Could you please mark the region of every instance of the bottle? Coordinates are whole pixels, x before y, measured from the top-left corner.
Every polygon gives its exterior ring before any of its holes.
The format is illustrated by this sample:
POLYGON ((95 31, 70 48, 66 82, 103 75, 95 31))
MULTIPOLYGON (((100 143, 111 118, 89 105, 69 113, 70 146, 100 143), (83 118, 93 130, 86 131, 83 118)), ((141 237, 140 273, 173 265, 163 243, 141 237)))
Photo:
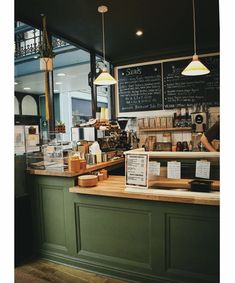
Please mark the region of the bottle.
POLYGON ((181 119, 181 110, 179 107, 176 112, 175 114, 174 112, 174 127, 180 127, 181 119))
POLYGON ((193 151, 193 145, 192 140, 190 140, 189 145, 189 151, 193 151))

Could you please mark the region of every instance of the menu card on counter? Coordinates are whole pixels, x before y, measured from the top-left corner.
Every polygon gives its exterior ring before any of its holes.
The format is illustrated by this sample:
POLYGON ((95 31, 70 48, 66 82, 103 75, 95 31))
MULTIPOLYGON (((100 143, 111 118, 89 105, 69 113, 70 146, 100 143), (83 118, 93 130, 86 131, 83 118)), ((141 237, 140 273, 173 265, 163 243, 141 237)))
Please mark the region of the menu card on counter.
POLYGON ((210 162, 205 160, 200 160, 202 161, 196 161, 196 170, 195 177, 209 179, 210 177, 210 162))
POLYGON ((181 177, 181 162, 174 161, 171 161, 167 162, 167 178, 176 179, 180 179, 181 177))
POLYGON ((148 163, 149 159, 148 154, 135 155, 133 154, 127 154, 126 157, 126 186, 145 188, 147 189, 148 187, 148 163))

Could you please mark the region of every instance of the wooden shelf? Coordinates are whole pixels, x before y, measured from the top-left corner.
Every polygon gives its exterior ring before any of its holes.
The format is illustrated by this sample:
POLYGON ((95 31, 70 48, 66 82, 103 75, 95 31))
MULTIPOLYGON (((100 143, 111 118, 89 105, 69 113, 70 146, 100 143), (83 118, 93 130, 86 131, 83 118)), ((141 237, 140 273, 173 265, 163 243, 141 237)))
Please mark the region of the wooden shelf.
POLYGON ((144 132, 160 132, 175 131, 190 131, 193 129, 190 127, 179 127, 177 128, 140 128, 139 131, 144 132))

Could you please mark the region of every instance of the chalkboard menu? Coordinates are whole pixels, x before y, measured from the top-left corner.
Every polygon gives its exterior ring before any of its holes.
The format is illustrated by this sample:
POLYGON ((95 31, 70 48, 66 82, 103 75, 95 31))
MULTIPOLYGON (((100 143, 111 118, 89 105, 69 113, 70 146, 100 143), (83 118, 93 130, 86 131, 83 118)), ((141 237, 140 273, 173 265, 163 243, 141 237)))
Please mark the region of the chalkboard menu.
POLYGON ((164 89, 164 109, 170 109, 180 107, 189 107, 193 105, 193 104, 204 103, 210 106, 219 106, 219 87, 220 89, 219 80, 219 56, 212 56, 208 57, 200 58, 201 62, 210 70, 209 74, 201 76, 183 76, 181 73, 184 68, 190 63, 190 60, 183 60, 168 62, 163 63, 164 89))
POLYGON ((119 104, 119 112, 132 112, 139 111, 162 110, 162 85, 161 68, 161 64, 151 64, 149 65, 143 65, 141 66, 118 69, 118 82, 119 104))

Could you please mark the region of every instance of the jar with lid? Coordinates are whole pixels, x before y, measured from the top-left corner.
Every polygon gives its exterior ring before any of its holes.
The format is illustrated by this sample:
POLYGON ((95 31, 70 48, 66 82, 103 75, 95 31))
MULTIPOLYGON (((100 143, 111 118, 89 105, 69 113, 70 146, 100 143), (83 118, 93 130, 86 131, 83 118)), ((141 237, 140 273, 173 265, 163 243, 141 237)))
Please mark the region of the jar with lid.
POLYGON ((182 144, 179 140, 176 144, 176 151, 182 151, 182 144))
POLYGON ((80 161, 79 157, 74 155, 75 156, 69 156, 68 161, 68 170, 71 172, 79 172, 80 168, 80 161))
POLYGON ((182 146, 182 150, 185 151, 189 151, 189 147, 187 141, 183 141, 182 146))

